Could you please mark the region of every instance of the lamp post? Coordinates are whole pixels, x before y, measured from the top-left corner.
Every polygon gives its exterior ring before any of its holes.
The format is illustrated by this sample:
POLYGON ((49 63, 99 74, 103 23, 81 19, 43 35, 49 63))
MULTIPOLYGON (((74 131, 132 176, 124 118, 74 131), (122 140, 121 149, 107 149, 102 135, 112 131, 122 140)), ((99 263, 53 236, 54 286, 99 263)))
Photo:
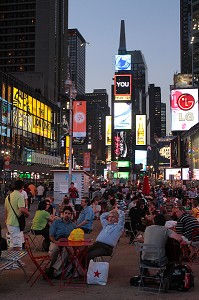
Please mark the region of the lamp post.
POLYGON ((69 95, 69 151, 68 170, 68 188, 69 188, 72 181, 72 148, 73 130, 73 98, 74 100, 77 94, 77 91, 74 89, 72 81, 69 77, 65 82, 64 84, 65 86, 65 93, 69 95))

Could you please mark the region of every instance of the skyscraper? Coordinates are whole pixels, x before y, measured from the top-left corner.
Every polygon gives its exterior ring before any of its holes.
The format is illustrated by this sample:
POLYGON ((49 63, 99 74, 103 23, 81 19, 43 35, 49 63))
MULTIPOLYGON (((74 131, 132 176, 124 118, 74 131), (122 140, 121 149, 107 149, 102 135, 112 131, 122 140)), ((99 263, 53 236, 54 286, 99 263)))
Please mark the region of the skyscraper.
POLYGON ((74 84, 77 91, 77 94, 81 94, 81 95, 85 94, 85 54, 86 44, 87 44, 85 40, 78 30, 79 29, 69 29, 68 32, 68 48, 70 64, 70 72, 71 78, 74 84))
POLYGON ((189 73, 193 75, 193 86, 199 86, 199 54, 198 56, 199 50, 199 13, 198 15, 199 7, 199 2, 195 0, 181 0, 180 3, 180 40, 181 50, 180 48, 181 54, 181 73, 189 73))
POLYGON ((149 103, 150 111, 149 109, 150 128, 150 143, 153 144, 155 143, 155 137, 161 137, 161 89, 160 87, 156 87, 154 84, 150 84, 149 87, 148 91, 149 93, 149 103))
POLYGON ((68 0, 53 0, 43 1, 39 0, 23 1, 14 0, 10 1, 4 0, 0 0, 0 17, 1 21, 0 26, 0 69, 6 73, 10 73, 27 84, 47 98, 57 101, 58 94, 64 92, 64 82, 67 77, 67 47, 68 11, 68 0))

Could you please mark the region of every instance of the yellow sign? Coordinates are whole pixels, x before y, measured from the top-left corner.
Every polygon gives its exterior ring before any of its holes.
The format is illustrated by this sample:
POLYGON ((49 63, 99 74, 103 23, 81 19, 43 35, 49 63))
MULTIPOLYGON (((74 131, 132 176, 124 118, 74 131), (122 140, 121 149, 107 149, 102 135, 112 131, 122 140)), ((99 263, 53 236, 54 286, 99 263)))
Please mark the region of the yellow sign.
POLYGON ((15 126, 44 137, 51 138, 51 122, 52 124, 51 108, 38 100, 25 93, 14 87, 13 90, 13 121, 15 126))
POLYGON ((146 115, 136 115, 136 145, 146 145, 146 115))
POLYGON ((112 117, 110 116, 106 116, 106 145, 109 145, 110 147, 111 143, 112 129, 112 124, 111 126, 112 122, 112 117))
POLYGON ((66 158, 66 167, 69 167, 68 160, 69 162, 69 149, 70 139, 68 135, 67 137, 66 135, 65 144, 66 150, 65 148, 66 152, 65 151, 66 158))

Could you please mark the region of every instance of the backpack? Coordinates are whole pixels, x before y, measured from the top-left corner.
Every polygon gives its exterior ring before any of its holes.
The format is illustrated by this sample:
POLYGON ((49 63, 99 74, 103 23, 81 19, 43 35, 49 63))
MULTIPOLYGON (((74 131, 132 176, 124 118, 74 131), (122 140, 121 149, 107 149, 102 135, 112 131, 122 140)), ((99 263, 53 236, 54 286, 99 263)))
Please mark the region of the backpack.
POLYGON ((181 265, 181 264, 175 266, 173 271, 171 280, 170 281, 170 286, 169 284, 170 289, 173 289, 184 292, 188 291, 190 288, 194 287, 194 276, 191 268, 187 265, 181 265))

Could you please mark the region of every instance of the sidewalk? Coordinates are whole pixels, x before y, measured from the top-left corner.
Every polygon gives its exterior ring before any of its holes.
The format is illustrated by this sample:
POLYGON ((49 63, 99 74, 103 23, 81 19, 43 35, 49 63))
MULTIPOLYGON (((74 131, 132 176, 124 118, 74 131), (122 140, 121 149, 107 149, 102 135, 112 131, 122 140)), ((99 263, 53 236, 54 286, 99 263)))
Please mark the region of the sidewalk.
MULTIPOLYGON (((27 284, 22 269, 4 271, 2 275, 0 275, 0 296, 2 299, 17 300, 32 298, 30 299, 49 299, 47 300, 55 299, 80 300, 89 299, 96 300, 111 299, 118 300, 125 299, 123 300, 142 299, 157 299, 157 296, 153 294, 142 293, 136 297, 137 287, 132 287, 129 282, 131 277, 138 274, 137 261, 137 255, 133 246, 128 244, 128 238, 122 235, 119 242, 115 253, 110 263, 109 276, 107 286, 93 286, 91 285, 83 287, 71 286, 67 287, 67 286, 60 291, 59 286, 59 280, 52 280, 56 286, 52 287, 41 277, 32 288, 27 284)), ((186 293, 174 291, 171 291, 167 294, 160 293, 158 299, 168 299, 172 297, 172 300, 176 299, 187 300, 189 299, 194 300, 198 299, 199 295, 199 260, 190 267, 193 269, 195 277, 195 288, 186 293)), ((100 221, 96 220, 94 224, 94 231, 88 236, 94 239, 98 233, 101 227, 100 221)), ((33 266, 27 255, 24 260, 26 264, 26 269, 28 274, 33 273, 33 266)), ((32 217, 37 206, 35 202, 31 209, 31 215, 32 217)), ((0 204, 0 221, 2 214, 2 207, 0 204)), ((5 227, 3 232, 6 232, 5 227)))

